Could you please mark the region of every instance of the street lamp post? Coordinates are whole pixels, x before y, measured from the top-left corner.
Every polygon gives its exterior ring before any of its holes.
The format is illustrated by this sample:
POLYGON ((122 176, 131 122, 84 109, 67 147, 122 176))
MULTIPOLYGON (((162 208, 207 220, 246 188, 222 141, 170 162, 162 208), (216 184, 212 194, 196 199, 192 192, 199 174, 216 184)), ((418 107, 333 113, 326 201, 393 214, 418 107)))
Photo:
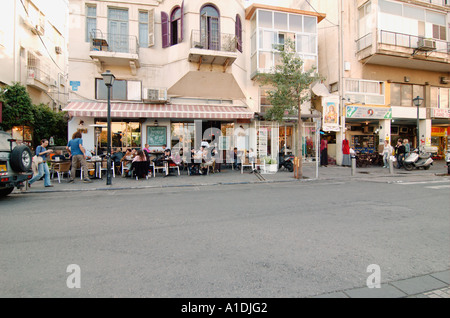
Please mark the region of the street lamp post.
POLYGON ((415 105, 417 108, 417 120, 416 143, 417 148, 419 151, 420 142, 419 125, 419 108, 422 103, 423 100, 424 99, 418 96, 413 99, 414 106, 415 105))
POLYGON ((111 185, 112 181, 111 180, 111 102, 110 104, 111 96, 111 88, 114 82, 115 78, 115 77, 108 69, 106 72, 101 74, 103 78, 104 82, 107 87, 107 100, 108 104, 107 109, 107 179, 106 183, 107 185, 111 185))

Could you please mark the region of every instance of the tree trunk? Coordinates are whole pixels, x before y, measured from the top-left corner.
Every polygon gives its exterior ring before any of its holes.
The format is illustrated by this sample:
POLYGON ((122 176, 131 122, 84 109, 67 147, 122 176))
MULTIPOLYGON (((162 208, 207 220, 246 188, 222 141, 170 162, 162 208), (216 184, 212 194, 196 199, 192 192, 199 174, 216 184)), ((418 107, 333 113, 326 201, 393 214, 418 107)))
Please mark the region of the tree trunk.
POLYGON ((295 178, 300 179, 302 179, 303 174, 302 167, 302 145, 303 147, 302 138, 303 123, 301 117, 301 105, 299 102, 298 111, 298 142, 297 157, 299 161, 298 165, 299 163, 298 169, 296 169, 296 173, 295 178))

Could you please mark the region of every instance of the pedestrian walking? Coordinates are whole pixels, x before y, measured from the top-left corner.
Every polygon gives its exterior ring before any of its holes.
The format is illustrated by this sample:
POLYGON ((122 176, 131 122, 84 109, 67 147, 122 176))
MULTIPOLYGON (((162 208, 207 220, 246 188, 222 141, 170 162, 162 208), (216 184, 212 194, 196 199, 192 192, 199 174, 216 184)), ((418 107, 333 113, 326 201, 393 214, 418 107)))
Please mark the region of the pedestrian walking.
POLYGON ((383 168, 388 168, 389 166, 389 159, 392 154, 393 150, 392 146, 390 145, 388 140, 386 140, 384 141, 383 156, 383 168))
POLYGON ((42 139, 41 141, 41 145, 37 146, 36 149, 36 156, 42 158, 42 163, 41 161, 38 165, 38 173, 33 176, 28 182, 28 186, 31 186, 35 181, 40 179, 43 175, 44 177, 44 186, 47 187, 53 187, 53 186, 50 181, 50 175, 49 168, 47 162, 47 154, 51 153, 54 151, 51 149, 47 150, 46 148, 48 145, 48 140, 46 139, 42 139))
POLYGON ((327 167, 328 163, 328 158, 327 149, 328 143, 327 139, 323 139, 321 140, 320 151, 321 151, 320 156, 320 165, 323 166, 327 167))
POLYGON ((403 143, 402 139, 398 139, 397 145, 395 147, 395 153, 397 160, 397 168, 401 168, 403 165, 403 161, 405 153, 405 147, 403 144, 403 143))
POLYGON ((72 158, 71 176, 69 182, 74 182, 74 178, 76 175, 76 170, 80 166, 82 170, 84 177, 84 182, 88 183, 93 182, 89 178, 87 167, 86 158, 86 151, 82 144, 82 137, 81 132, 77 131, 73 135, 66 148, 72 158))

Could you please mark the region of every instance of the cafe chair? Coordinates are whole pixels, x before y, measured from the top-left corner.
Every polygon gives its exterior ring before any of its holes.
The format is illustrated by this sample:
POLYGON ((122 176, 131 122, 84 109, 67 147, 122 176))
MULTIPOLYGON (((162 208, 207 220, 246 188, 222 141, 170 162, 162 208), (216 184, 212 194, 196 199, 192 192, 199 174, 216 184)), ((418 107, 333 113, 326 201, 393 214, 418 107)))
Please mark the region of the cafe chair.
POLYGON ((64 177, 64 174, 67 174, 67 176, 71 176, 70 175, 71 162, 69 161, 70 162, 55 163, 53 169, 54 172, 57 173, 58 179, 58 183, 61 183, 61 177, 64 177))
MULTIPOLYGON (((105 160, 101 162, 101 167, 99 173, 99 177, 100 179, 102 175, 102 171, 107 171, 107 161, 105 160)), ((115 177, 115 173, 114 162, 115 161, 111 160, 111 169, 114 179, 115 177)))
POLYGON ((208 176, 210 170, 211 168, 214 174, 215 164, 215 160, 213 157, 211 160, 205 163, 204 163, 203 167, 207 169, 207 174, 208 176))
POLYGON ((179 165, 178 165, 174 163, 169 163, 168 166, 169 172, 171 168, 172 169, 176 169, 178 171, 178 175, 179 177, 180 173, 179 165))
MULTIPOLYGON (((85 163, 87 164, 88 177, 88 179, 90 174, 91 176, 91 171, 93 172, 92 175, 96 173, 95 164, 96 163, 89 162, 85 163)), ((76 170, 80 170, 80 179, 83 180, 83 169, 81 169, 81 167, 78 169, 76 170)))
POLYGON ((155 163, 155 162, 152 163, 153 169, 153 176, 156 177, 155 171, 160 170, 162 170, 164 173, 166 168, 163 164, 163 166, 157 166, 155 163))
POLYGON ((131 168, 132 172, 132 176, 136 178, 137 181, 140 178, 144 178, 148 179, 149 167, 150 169, 149 162, 147 161, 135 161, 134 163, 133 161, 131 168))

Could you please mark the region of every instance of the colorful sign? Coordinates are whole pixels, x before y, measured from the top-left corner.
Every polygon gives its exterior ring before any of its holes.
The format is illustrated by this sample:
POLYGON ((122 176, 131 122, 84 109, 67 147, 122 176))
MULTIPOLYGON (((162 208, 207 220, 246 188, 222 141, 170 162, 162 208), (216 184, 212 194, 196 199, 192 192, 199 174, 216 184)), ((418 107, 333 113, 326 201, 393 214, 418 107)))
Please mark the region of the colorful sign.
POLYGON ((357 106, 346 106, 346 118, 367 119, 392 119, 392 112, 391 108, 383 107, 377 107, 357 106))
POLYGON ((432 112, 431 117, 438 118, 450 118, 450 109, 446 108, 440 109, 442 108, 432 108, 432 112))
POLYGON ((322 131, 340 131, 339 122, 339 96, 335 95, 330 96, 324 97, 322 99, 322 109, 323 107, 322 116, 322 131))

